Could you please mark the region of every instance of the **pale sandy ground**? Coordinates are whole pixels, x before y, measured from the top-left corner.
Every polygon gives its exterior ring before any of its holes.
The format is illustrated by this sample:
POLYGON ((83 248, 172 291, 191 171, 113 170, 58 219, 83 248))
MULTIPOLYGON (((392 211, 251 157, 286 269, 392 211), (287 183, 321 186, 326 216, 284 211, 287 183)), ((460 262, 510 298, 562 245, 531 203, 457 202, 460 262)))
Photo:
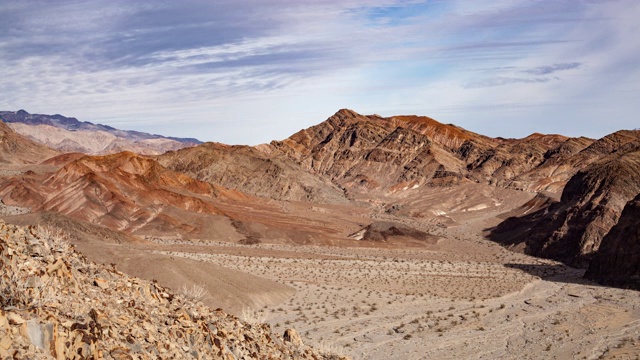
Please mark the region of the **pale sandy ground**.
MULTIPOLYGON (((416 219, 443 239, 436 244, 406 249, 345 248, 315 246, 210 244, 208 248, 181 246, 175 251, 161 251, 166 255, 191 258, 273 280, 294 287, 297 293, 279 305, 254 308, 242 315, 249 319, 266 320, 277 330, 293 327, 311 344, 331 348, 356 359, 640 359, 640 297, 638 292, 604 287, 582 280, 583 270, 572 269, 557 263, 510 252, 482 237, 482 230, 498 222, 495 218, 504 208, 496 207, 482 211, 461 211, 449 213, 450 218, 416 219)), ((379 214, 377 218, 390 219, 391 215, 379 214)))
POLYGON ((640 300, 637 292, 600 287, 581 281, 582 271, 516 254, 504 254, 498 258, 515 265, 508 267, 496 262, 459 260, 457 254, 447 253, 440 260, 438 255, 430 252, 390 250, 305 248, 311 258, 284 258, 276 256, 238 256, 215 254, 181 254, 282 282, 294 287, 298 291, 283 304, 259 309, 248 316, 263 317, 279 331, 294 326, 310 343, 331 345, 356 359, 425 359, 499 359, 578 359, 619 358, 636 358, 640 351, 640 300), (538 276, 548 274, 544 281, 538 276), (315 258, 319 253, 327 258, 315 258))

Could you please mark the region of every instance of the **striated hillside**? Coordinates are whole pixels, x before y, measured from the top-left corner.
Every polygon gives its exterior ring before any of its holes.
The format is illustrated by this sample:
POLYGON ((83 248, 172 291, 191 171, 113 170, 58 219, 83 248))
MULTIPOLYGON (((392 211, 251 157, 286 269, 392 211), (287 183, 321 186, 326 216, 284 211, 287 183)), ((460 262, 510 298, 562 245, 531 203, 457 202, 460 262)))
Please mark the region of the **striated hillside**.
POLYGON ((182 295, 177 295, 153 282, 130 277, 112 267, 90 263, 63 240, 51 233, 31 227, 19 227, 0 223, 0 345, 0 357, 19 359, 45 358, 66 359, 86 359, 93 358, 116 359, 198 358, 207 359, 271 358, 276 359, 322 359, 332 357, 322 355, 305 345, 294 330, 288 329, 282 337, 272 332, 269 325, 245 322, 218 309, 214 311, 202 305, 198 300, 202 295, 195 291, 185 291, 182 295))
POLYGON ((70 118, 59 115, 30 114, 22 109, 16 112, 6 111, 0 111, 0 119, 15 131, 35 141, 63 152, 79 152, 89 154, 111 154, 124 151, 132 151, 140 154, 151 155, 160 154, 170 150, 175 150, 202 143, 195 139, 190 139, 167 137, 140 132, 120 130, 109 126, 79 121, 75 118, 70 118))
MULTIPOLYGON (((105 156, 86 156, 80 153, 68 153, 50 158, 33 168, 8 171, 0 180, 0 198, 11 211, 19 212, 23 206, 34 212, 51 211, 129 234, 145 236, 197 237, 250 244, 262 241, 281 243, 341 243, 360 238, 358 230, 378 221, 419 222, 421 230, 434 223, 453 224, 450 214, 457 211, 489 211, 511 202, 498 192, 522 194, 523 203, 504 210, 496 221, 506 220, 492 229, 490 238, 519 251, 563 261, 576 266, 586 267, 606 234, 617 222, 625 204, 640 191, 640 130, 622 130, 597 140, 535 133, 522 139, 491 138, 426 117, 362 115, 343 108, 325 121, 296 133, 284 140, 252 147, 207 143, 164 153, 150 158, 127 152, 105 156), (435 196, 447 192, 448 198, 435 196)), ((33 115, 20 111, 2 115, 7 118, 25 117, 24 126, 52 126, 61 131, 77 132, 92 129, 96 143, 100 143, 99 126, 60 116, 33 115)), ((39 148, 4 125, 8 147, 3 156, 24 162, 35 161, 39 148)), ((385 238, 386 229, 373 228, 373 239, 385 238)), ((123 136, 124 132, 108 128, 123 136)), ((406 240, 414 237, 399 235, 406 240)))
POLYGON ((640 143, 631 143, 620 148, 615 152, 574 175, 565 187, 560 201, 531 214, 507 219, 492 231, 491 238, 510 246, 525 244, 525 252, 532 255, 556 259, 578 266, 586 267, 592 255, 597 252, 604 237, 617 222, 625 204, 640 192, 640 143))
POLYGON ((10 180, 4 183, 0 194, 6 204, 28 207, 33 211, 51 211, 114 229, 132 232, 144 227, 175 228, 185 232, 193 231, 193 226, 170 213, 174 211, 201 214, 218 215, 223 213, 205 199, 218 196, 236 196, 235 192, 220 188, 191 178, 186 175, 169 170, 160 165, 154 160, 128 152, 104 156, 84 156, 71 161, 54 173, 43 180, 25 177, 10 180))
POLYGON ((590 264, 585 276, 587 278, 604 284, 629 288, 640 290, 640 194, 627 203, 622 213, 618 222, 603 239, 599 250, 590 264))

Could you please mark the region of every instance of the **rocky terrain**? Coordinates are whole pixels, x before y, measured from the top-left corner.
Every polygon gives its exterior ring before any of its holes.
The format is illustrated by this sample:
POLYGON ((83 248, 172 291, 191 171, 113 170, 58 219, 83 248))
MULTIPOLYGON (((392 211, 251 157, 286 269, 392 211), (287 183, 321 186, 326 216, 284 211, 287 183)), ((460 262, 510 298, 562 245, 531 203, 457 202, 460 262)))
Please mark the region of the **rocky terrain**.
POLYGON ((566 161, 589 146, 594 141, 586 138, 569 138, 558 135, 533 134, 523 139, 489 138, 452 125, 446 125, 427 117, 410 116, 380 117, 376 115, 364 116, 344 108, 322 123, 301 131, 282 141, 275 141, 270 144, 275 151, 283 153, 312 172, 325 175, 337 183, 348 188, 356 188, 393 190, 408 186, 452 186, 464 181, 478 181, 518 189, 559 191, 566 182, 587 161, 571 162, 572 166, 564 166, 566 161))
POLYGON ((200 289, 185 289, 182 294, 175 294, 153 282, 130 277, 111 266, 100 266, 89 262, 53 230, 18 227, 0 223, 0 307, 0 357, 18 359, 41 358, 72 359, 102 358, 107 359, 154 359, 169 358, 237 359, 241 358, 314 359, 330 358, 304 345, 295 330, 287 329, 282 336, 274 333, 268 325, 245 322, 220 310, 212 310, 198 302, 206 294, 200 289))
POLYGON ((281 200, 289 200, 315 202, 346 203, 343 190, 325 179, 314 176, 298 165, 281 156, 272 156, 261 151, 257 148, 246 146, 231 146, 214 143, 206 143, 201 145, 177 151, 170 151, 158 157, 158 161, 163 165, 175 171, 184 173, 197 179, 237 190, 256 196, 281 200))
POLYGON ((75 118, 70 118, 60 115, 53 115, 31 114, 23 110, 14 112, 8 111, 0 111, 0 119, 18 133, 37 142, 62 152, 78 152, 95 155, 106 154, 111 154, 123 151, 131 151, 141 154, 152 155, 196 145, 201 142, 195 139, 174 138, 134 131, 120 130, 109 126, 79 121, 75 118))

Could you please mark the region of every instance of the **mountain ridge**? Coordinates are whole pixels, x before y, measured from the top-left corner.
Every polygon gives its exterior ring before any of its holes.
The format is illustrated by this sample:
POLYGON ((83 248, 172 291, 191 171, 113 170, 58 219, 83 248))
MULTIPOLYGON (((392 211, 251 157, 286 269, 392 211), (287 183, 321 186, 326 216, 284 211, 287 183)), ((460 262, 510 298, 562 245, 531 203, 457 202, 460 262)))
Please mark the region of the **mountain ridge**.
POLYGON ((193 138, 185 138, 169 137, 130 130, 121 130, 107 125, 97 124, 86 121, 80 121, 76 118, 59 115, 30 114, 24 110, 13 111, 0 111, 0 119, 17 132, 31 139, 48 146, 66 152, 80 152, 97 155, 114 153, 122 151, 134 151, 142 154, 153 155, 162 153, 166 151, 196 145, 203 142, 193 138))
MULTIPOLYGON (((507 246, 538 256, 553 258, 575 266, 586 267, 597 252, 602 240, 618 220, 625 204, 640 191, 640 167, 635 165, 640 150, 640 130, 622 130, 597 139, 567 137, 562 135, 534 133, 521 139, 492 138, 424 116, 402 115, 387 117, 360 114, 350 109, 341 109, 324 121, 295 133, 286 139, 256 146, 228 145, 209 142, 148 157, 126 152, 104 156, 89 156, 70 153, 52 158, 43 164, 56 170, 46 177, 30 174, 4 181, 0 194, 8 206, 26 205, 36 211, 53 211, 131 233, 144 233, 146 228, 165 233, 175 227, 179 231, 193 234, 204 228, 207 216, 220 216, 216 225, 225 227, 225 238, 245 237, 244 242, 260 240, 260 230, 286 241, 299 237, 307 241, 323 231, 339 237, 341 230, 326 222, 304 235, 295 227, 310 220, 288 213, 291 203, 337 205, 356 205, 362 209, 423 217, 425 211, 404 209, 394 204, 409 195, 416 196, 434 191, 478 184, 530 193, 545 193, 544 200, 522 205, 522 211, 516 209, 491 231, 490 238, 507 246), (239 200, 228 215, 229 204, 212 198, 239 200), (242 209, 253 206, 261 210, 246 217, 242 209), (258 205, 251 197, 267 199, 258 205), (194 221, 193 214, 203 215, 194 221)), ((476 210, 498 205, 503 201, 483 193, 473 206, 448 205, 450 209, 476 210)), ((78 124, 78 120, 57 116, 45 117, 66 124, 78 124)), ((439 216, 447 214, 444 209, 426 205, 427 212, 439 216)), ((365 225, 361 223, 345 232, 345 237, 365 225)), ((27 111, 19 111, 19 116, 28 116, 27 111)))

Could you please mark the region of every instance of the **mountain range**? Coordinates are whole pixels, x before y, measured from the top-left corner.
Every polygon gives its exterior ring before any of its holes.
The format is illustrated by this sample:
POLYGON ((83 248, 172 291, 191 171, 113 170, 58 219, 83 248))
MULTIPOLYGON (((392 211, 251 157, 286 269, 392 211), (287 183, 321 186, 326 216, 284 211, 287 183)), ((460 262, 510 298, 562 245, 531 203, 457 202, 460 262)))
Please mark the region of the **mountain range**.
POLYGON ((57 114, 53 115, 30 114, 24 110, 13 111, 0 111, 0 119, 18 133, 30 139, 62 152, 79 152, 96 155, 116 153, 122 151, 132 151, 137 153, 150 155, 200 144, 199 140, 191 138, 166 137, 142 132, 120 130, 109 126, 82 121, 57 114))
MULTIPOLYGON (((24 111, 1 112, 0 137, 2 141, 0 191, 2 218, 17 224, 63 224, 80 249, 95 261, 112 261, 140 275, 174 285, 185 279, 184 270, 208 282, 206 274, 195 275, 193 265, 175 261, 175 271, 169 271, 160 253, 171 254, 176 245, 194 246, 206 253, 210 242, 247 246, 264 243, 270 246, 293 245, 409 249, 428 246, 447 248, 446 228, 459 235, 476 225, 483 227, 480 235, 516 252, 554 260, 586 271, 585 278, 608 285, 640 290, 640 248, 638 215, 640 191, 640 130, 621 130, 599 139, 536 133, 521 139, 492 138, 422 116, 394 116, 362 115, 344 108, 322 122, 280 141, 254 146, 236 146, 123 131, 58 115, 31 115, 24 111), (164 266, 140 268, 143 259, 157 259, 164 266)), ((259 286, 266 294, 260 304, 281 301, 292 289, 283 287, 272 294, 259 286)), ((237 294, 237 302, 250 304, 261 296, 237 294)), ((213 297, 211 303, 233 304, 228 298, 213 297)))

